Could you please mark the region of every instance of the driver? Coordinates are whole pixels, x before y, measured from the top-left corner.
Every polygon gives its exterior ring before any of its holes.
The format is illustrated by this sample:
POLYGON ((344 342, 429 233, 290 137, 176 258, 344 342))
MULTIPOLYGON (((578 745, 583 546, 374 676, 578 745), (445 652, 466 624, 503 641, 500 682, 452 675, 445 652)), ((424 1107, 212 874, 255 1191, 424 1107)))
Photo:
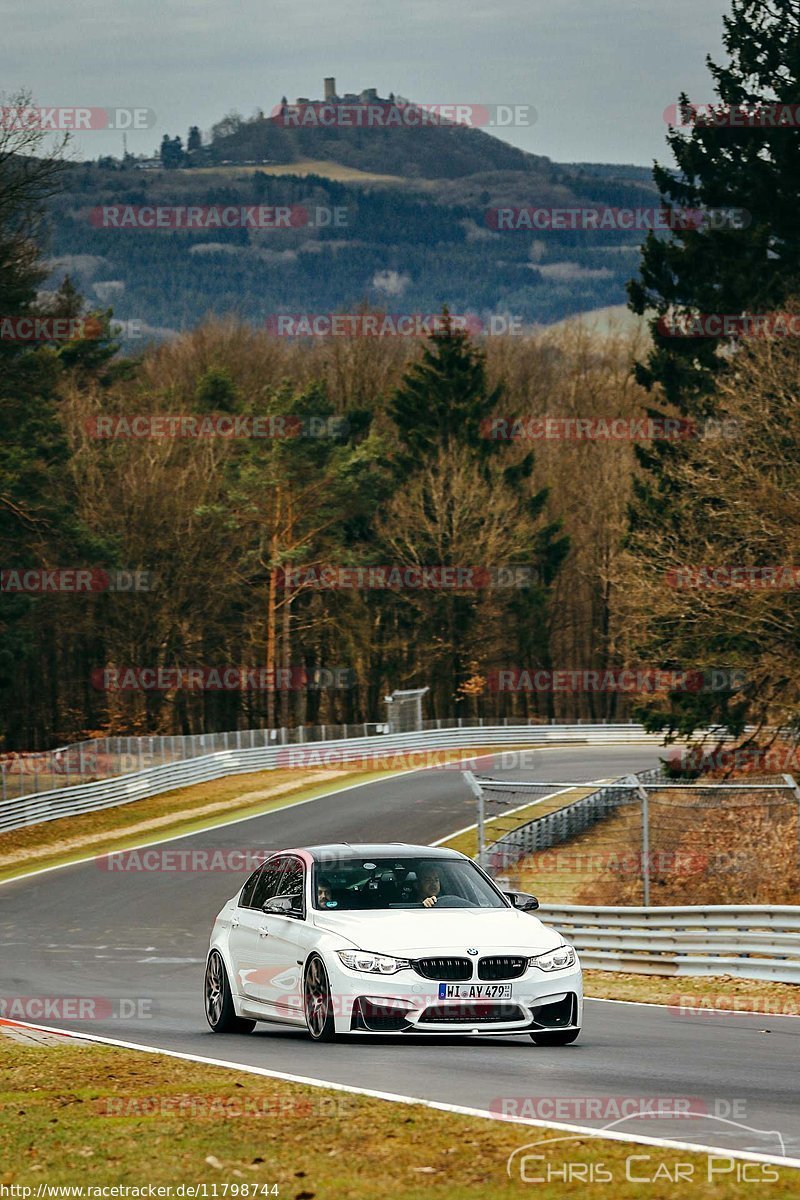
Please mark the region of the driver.
POLYGON ((432 866, 423 866, 418 873, 417 880, 417 897, 425 908, 436 906, 438 896, 441 890, 441 882, 438 870, 432 866))
POLYGON ((324 907, 333 900, 332 886, 329 880, 323 876, 317 879, 317 903, 319 907, 324 907))

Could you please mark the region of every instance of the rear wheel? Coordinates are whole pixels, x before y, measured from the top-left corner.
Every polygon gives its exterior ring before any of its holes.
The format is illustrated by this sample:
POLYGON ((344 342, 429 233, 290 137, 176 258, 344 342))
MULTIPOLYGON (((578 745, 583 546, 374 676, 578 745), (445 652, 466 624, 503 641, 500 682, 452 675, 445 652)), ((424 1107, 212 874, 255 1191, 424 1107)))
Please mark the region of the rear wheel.
POLYGON ((532 1033, 530 1035, 535 1044, 543 1046, 560 1046, 569 1044, 575 1041, 580 1034, 580 1030, 555 1030, 532 1033))
POLYGON ((332 1000, 329 981, 324 963, 321 957, 315 954, 309 960, 305 969, 304 984, 304 1010, 309 1033, 313 1040, 321 1042, 329 1042, 335 1040, 336 1034, 332 1000))
POLYGON ((204 992, 205 1008, 208 1024, 214 1033, 250 1033, 255 1026, 255 1021, 238 1017, 235 1012, 229 983, 225 966, 219 951, 213 949, 209 956, 206 969, 204 992))

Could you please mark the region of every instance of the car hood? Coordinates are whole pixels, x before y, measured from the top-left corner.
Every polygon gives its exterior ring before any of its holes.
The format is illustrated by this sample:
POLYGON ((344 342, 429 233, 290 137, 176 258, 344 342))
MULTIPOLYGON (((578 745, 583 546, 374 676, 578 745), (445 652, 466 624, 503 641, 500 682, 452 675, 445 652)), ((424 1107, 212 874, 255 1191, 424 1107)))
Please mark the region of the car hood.
POLYGON ((468 909, 394 911, 314 912, 314 923, 318 928, 340 935, 361 949, 403 956, 443 953, 463 955, 468 947, 473 947, 481 953, 501 952, 539 954, 554 948, 564 940, 557 932, 530 914, 508 909, 484 910, 468 909))

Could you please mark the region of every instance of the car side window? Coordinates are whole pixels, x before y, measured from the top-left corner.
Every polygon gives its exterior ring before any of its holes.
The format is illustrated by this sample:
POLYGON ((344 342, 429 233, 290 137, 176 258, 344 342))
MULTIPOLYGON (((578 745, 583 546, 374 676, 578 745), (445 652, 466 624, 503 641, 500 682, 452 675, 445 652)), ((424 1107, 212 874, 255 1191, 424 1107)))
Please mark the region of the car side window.
POLYGON ((253 895, 259 878, 265 865, 262 863, 255 869, 247 880, 242 890, 239 901, 239 907, 252 907, 253 895))
POLYGON ((278 889, 275 895, 288 898, 292 901, 292 915, 305 917, 305 874, 303 861, 296 858, 290 858, 286 860, 286 869, 280 880, 278 889))
POLYGON ((249 906, 256 909, 261 909, 266 901, 278 894, 278 888, 284 868, 285 862, 283 858, 265 863, 257 879, 252 897, 249 906))

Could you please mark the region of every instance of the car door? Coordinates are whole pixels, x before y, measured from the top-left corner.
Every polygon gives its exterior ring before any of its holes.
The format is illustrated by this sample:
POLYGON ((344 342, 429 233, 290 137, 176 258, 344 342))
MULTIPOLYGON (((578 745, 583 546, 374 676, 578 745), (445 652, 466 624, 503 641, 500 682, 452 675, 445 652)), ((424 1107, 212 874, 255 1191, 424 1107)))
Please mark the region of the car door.
POLYGON ((255 881, 251 878, 244 887, 231 922, 229 945, 236 989, 241 996, 263 1003, 266 978, 264 967, 264 935, 262 931, 264 920, 263 904, 276 894, 285 866, 285 858, 276 857, 266 861, 256 875, 255 881))
POLYGON ((301 986, 303 967, 308 947, 315 931, 307 922, 306 899, 306 865, 298 856, 285 856, 285 869, 281 875, 276 892, 267 904, 267 910, 262 914, 263 930, 261 934, 263 962, 268 969, 264 983, 263 999, 275 1009, 276 1015, 303 1020, 301 986))

